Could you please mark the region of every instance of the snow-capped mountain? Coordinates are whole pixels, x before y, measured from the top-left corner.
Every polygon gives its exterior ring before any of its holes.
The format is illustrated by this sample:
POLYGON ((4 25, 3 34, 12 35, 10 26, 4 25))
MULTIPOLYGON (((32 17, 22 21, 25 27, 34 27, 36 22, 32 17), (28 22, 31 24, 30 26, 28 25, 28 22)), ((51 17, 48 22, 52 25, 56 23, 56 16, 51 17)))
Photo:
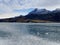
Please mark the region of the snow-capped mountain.
POLYGON ((52 11, 54 13, 60 12, 60 8, 58 8, 52 11))
POLYGON ((0 22, 31 22, 38 21, 38 22, 42 20, 44 20, 45 23, 45 21, 56 22, 60 22, 60 9, 58 9, 51 11, 44 9, 36 9, 32 11, 27 15, 23 16, 18 16, 13 18, 5 19, 0 19, 0 22))
POLYGON ((46 14, 51 12, 51 11, 44 9, 36 9, 38 8, 35 9, 31 12, 28 14, 32 13, 30 14, 46 14))

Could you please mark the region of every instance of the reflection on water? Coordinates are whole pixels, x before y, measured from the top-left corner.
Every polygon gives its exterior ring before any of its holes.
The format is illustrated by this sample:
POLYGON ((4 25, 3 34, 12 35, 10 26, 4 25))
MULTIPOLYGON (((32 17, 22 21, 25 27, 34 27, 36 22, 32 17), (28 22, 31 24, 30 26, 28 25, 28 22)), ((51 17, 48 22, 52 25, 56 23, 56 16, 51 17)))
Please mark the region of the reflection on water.
POLYGON ((0 45, 60 45, 60 24, 53 24, 49 23, 51 24, 47 23, 49 24, 45 23, 41 23, 37 24, 31 23, 24 24, 26 23, 21 24, 23 23, 0 23, 0 45), (48 43, 47 44, 47 42, 48 42, 48 43))
POLYGON ((1 38, 5 38, 9 36, 11 36, 11 34, 7 32, 4 31, 0 31, 0 36, 1 38))
POLYGON ((40 25, 30 25, 28 26, 29 32, 29 33, 35 35, 36 36, 40 36, 40 37, 48 39, 54 41, 60 41, 60 26, 55 26, 51 25, 53 26, 40 25))

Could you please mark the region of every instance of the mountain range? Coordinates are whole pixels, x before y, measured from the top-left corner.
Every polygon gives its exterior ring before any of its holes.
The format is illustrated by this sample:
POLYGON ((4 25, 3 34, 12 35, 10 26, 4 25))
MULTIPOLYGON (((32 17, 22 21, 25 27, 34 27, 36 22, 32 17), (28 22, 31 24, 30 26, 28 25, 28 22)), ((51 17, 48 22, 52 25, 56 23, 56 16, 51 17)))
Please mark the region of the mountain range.
POLYGON ((30 13, 24 16, 21 15, 16 17, 3 19, 0 19, 0 22, 34 22, 38 23, 43 22, 43 23, 48 22, 60 22, 60 9, 56 9, 52 11, 45 9, 36 9, 38 8, 34 9, 33 11, 29 12, 30 13))

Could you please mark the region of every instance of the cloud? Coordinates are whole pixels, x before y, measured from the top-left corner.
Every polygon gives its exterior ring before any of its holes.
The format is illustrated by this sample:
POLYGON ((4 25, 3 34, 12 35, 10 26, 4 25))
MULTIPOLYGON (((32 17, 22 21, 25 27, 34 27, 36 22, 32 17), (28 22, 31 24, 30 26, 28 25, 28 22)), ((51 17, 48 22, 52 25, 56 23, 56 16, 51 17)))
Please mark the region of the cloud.
MULTIPOLYGON (((24 11, 25 9, 34 8, 44 8, 51 9, 60 8, 60 0, 0 0, 0 14, 3 13, 4 14, 5 13, 6 14, 11 13, 11 14, 15 12, 16 13, 14 10, 21 10, 23 9, 23 13, 24 11)), ((17 11, 17 12, 18 12, 19 11, 17 11)), ((20 12, 22 13, 21 11, 20 12)), ((19 13, 19 14, 20 14, 21 13, 19 13)))
POLYGON ((60 5, 60 0, 54 1, 56 0, 0 0, 0 6, 4 7, 2 6, 12 9, 16 9, 29 8, 33 8, 38 7, 36 8, 45 7, 47 8, 49 5, 49 7, 53 6, 53 7, 57 5, 60 5))
POLYGON ((20 13, 3 13, 0 15, 0 19, 4 18, 8 18, 12 17, 19 16, 20 13))

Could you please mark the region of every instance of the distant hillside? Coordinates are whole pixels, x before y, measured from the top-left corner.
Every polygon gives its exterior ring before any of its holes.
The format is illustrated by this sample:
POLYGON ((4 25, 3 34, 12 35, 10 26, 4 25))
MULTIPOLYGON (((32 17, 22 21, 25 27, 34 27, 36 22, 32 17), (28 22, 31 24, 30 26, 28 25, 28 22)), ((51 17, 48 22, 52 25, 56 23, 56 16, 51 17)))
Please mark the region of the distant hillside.
POLYGON ((40 9, 36 9, 34 10, 27 15, 25 16, 28 20, 28 17, 30 19, 43 20, 47 20, 55 22, 60 22, 60 9, 58 9, 51 11, 44 9, 42 9, 38 10, 40 9))
POLYGON ((48 22, 60 22, 60 9, 58 9, 51 11, 44 9, 36 9, 38 8, 35 9, 27 15, 25 16, 21 16, 23 15, 12 18, 0 19, 0 22, 34 22, 38 23, 43 22, 43 23, 48 22))

